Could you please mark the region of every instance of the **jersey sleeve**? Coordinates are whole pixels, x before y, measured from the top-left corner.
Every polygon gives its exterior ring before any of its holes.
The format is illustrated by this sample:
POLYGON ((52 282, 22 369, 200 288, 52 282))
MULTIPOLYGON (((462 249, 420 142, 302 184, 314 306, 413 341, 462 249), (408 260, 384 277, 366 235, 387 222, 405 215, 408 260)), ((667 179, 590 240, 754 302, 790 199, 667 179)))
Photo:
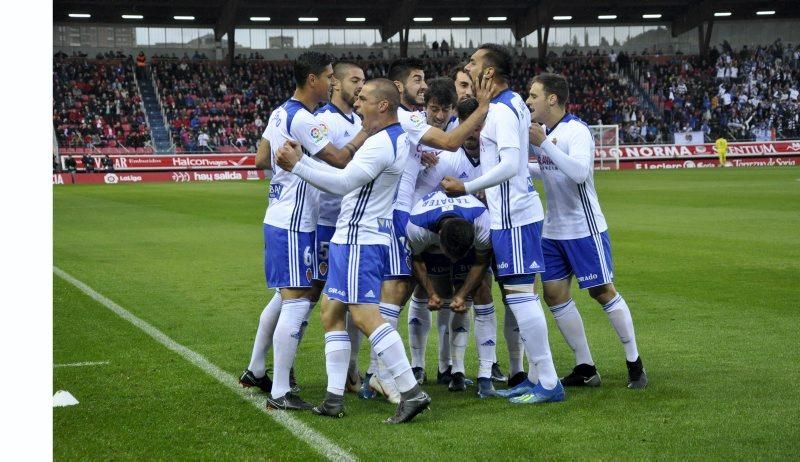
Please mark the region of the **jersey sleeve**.
POLYGON ((419 255, 432 246, 436 244, 435 234, 428 230, 409 222, 406 228, 406 239, 412 251, 413 255, 419 255))
POLYGON ((402 129, 408 134, 409 140, 411 143, 416 145, 421 143, 422 138, 433 126, 428 125, 424 116, 418 112, 411 112, 403 117, 402 129))
POLYGON ((293 120, 290 129, 290 136, 301 144, 306 151, 312 155, 316 155, 330 142, 327 132, 327 127, 311 114, 302 110, 297 112, 293 120))
POLYGON ((520 123, 515 113, 509 107, 504 104, 497 104, 493 120, 494 124, 494 133, 498 151, 504 148, 515 148, 520 149, 520 135, 518 131, 520 123))
POLYGON ((486 250, 492 248, 490 231, 491 219, 488 210, 487 210, 474 221, 474 230, 475 234, 474 243, 475 250, 486 250))
MULTIPOLYGON (((364 171, 372 178, 376 178, 379 174, 393 163, 394 159, 394 154, 392 144, 387 139, 385 144, 381 139, 370 138, 357 150, 349 164, 359 168, 364 171)), ((387 136, 383 133, 382 137, 387 136)))

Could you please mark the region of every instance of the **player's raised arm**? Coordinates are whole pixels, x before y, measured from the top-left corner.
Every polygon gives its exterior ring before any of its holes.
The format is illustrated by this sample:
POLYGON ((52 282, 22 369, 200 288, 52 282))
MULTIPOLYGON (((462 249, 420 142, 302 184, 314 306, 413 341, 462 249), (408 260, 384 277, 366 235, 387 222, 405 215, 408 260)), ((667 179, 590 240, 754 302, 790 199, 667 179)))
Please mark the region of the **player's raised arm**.
POLYGON ((487 79, 481 77, 480 82, 474 83, 477 90, 476 94, 479 104, 478 108, 454 130, 447 132, 435 127, 431 127, 421 138, 421 142, 428 146, 448 151, 454 151, 459 148, 475 129, 482 124, 487 114, 491 100, 494 95, 496 88, 491 78, 487 79))

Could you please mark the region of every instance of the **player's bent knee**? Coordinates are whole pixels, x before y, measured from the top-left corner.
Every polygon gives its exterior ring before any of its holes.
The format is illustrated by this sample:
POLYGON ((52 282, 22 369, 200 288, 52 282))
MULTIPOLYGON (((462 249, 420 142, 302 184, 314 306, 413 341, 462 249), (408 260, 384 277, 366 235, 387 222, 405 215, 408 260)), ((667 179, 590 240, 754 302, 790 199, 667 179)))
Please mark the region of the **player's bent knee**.
POLYGON ((609 283, 601 286, 592 287, 588 289, 590 296, 602 305, 606 304, 614 298, 617 294, 613 283, 609 283))

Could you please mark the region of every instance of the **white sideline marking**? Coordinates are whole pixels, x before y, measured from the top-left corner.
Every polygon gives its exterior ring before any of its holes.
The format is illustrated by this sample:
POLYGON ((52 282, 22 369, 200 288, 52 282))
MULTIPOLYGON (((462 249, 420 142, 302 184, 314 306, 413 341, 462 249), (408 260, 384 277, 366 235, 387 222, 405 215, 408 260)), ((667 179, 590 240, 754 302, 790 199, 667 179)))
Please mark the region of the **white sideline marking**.
POLYGON ((294 436, 303 441, 325 458, 334 461, 357 461, 357 457, 346 450, 340 447, 296 418, 290 415, 288 411, 267 411, 266 406, 266 398, 262 396, 256 396, 239 385, 238 379, 207 360, 205 357, 178 343, 152 325, 141 319, 54 265, 54 273, 80 290, 90 297, 132 324, 147 334, 168 349, 176 353, 209 375, 263 412, 285 428, 294 436))
POLYGON ((90 366, 105 365, 110 363, 110 361, 97 361, 93 362, 80 362, 76 363, 58 364, 54 364, 53 368, 64 367, 75 367, 90 366))

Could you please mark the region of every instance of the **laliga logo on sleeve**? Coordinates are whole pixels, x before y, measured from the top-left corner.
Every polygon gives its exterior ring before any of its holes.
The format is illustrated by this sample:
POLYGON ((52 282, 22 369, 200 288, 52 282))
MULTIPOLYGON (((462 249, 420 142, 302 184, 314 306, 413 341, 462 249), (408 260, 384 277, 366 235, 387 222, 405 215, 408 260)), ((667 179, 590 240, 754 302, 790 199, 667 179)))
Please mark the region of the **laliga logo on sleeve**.
POLYGON ((412 124, 418 127, 422 125, 424 121, 420 116, 419 114, 415 113, 414 113, 410 115, 410 120, 412 124))

